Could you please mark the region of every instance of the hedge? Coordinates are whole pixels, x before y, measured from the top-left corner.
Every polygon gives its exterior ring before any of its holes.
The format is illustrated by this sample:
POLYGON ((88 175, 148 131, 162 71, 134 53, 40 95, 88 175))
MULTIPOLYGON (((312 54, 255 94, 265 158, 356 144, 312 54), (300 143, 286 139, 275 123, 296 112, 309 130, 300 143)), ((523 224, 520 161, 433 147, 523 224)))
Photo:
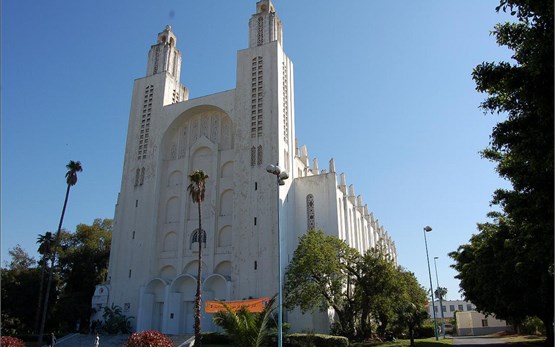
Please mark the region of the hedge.
POLYGON ((330 347, 345 347, 349 345, 349 341, 346 337, 321 334, 292 333, 285 336, 284 342, 284 346, 289 347, 303 347, 307 346, 330 347))

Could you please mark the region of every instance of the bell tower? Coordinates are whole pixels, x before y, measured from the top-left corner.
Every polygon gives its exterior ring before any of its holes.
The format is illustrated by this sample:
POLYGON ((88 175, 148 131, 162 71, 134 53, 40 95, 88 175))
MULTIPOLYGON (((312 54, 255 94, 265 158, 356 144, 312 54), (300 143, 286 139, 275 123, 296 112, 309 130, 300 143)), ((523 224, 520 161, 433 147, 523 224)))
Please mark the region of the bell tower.
POLYGON ((256 14, 253 14, 249 22, 249 48, 263 45, 277 40, 282 46, 282 24, 275 12, 275 8, 270 0, 262 0, 256 3, 256 14))
POLYGON ((158 34, 157 44, 151 46, 148 56, 147 72, 146 76, 154 75, 165 72, 168 73, 178 81, 180 80, 180 74, 182 57, 180 51, 176 47, 176 43, 177 39, 168 24, 163 31, 158 34))

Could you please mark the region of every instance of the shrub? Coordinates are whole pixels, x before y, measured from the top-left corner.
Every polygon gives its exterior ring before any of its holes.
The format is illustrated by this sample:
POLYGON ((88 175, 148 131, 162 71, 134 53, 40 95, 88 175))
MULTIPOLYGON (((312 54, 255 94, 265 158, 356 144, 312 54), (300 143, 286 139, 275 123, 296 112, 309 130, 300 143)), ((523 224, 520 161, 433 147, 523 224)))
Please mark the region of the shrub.
POLYGON ((284 342, 284 346, 291 347, 307 347, 311 346, 324 347, 345 347, 349 345, 349 341, 346 337, 321 334, 294 333, 285 336, 284 342))
POLYGON ((25 345, 23 341, 17 338, 9 336, 2 336, 0 339, 0 347, 25 347, 25 345))
POLYGON ((537 317, 527 317, 523 322, 521 325, 521 333, 525 334, 536 335, 545 335, 545 328, 543 322, 537 317))
POLYGON ((125 347, 175 347, 174 343, 167 337, 159 332, 151 330, 152 331, 145 331, 138 333, 133 333, 126 342, 125 347))
POLYGON ((433 325, 425 325, 415 329, 415 337, 424 338, 434 337, 435 335, 435 326, 433 325))
POLYGON ((113 303, 111 307, 105 306, 103 314, 104 322, 98 327, 106 332, 106 333, 111 334, 123 333, 126 334, 131 331, 131 325, 130 320, 135 317, 128 317, 123 314, 120 306, 114 305, 113 303))
POLYGON ((205 344, 214 344, 216 345, 221 344, 225 345, 226 344, 231 344, 232 340, 231 339, 228 335, 220 333, 214 332, 205 332, 207 333, 202 333, 202 343, 205 344))

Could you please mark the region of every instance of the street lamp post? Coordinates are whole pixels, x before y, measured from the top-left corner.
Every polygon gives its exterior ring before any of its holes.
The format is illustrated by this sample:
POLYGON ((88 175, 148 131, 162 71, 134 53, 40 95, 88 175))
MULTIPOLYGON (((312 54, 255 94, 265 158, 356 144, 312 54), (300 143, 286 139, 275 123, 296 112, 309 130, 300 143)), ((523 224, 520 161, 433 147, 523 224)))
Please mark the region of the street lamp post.
POLYGON ((434 264, 436 276, 436 280, 439 299, 440 308, 441 316, 442 335, 445 340, 445 328, 444 317, 442 301, 442 294, 441 289, 439 284, 437 266, 436 259, 437 261, 438 257, 434 257, 434 264))
POLYGON ((429 274, 430 286, 430 290, 432 306, 432 309, 434 321, 435 337, 437 342, 439 340, 438 331, 435 308, 433 289, 433 285, 432 281, 429 257, 427 244, 426 233, 431 231, 433 229, 429 226, 427 226, 423 228, 424 232, 425 245, 426 251, 428 270, 429 274))
POLYGON ((283 338, 282 333, 282 323, 283 319, 282 304, 282 280, 281 257, 281 240, 279 212, 280 207, 279 192, 279 186, 286 184, 284 181, 289 177, 287 171, 283 170, 277 165, 270 164, 266 167, 266 171, 276 176, 277 210, 277 223, 278 245, 278 347, 282 347, 282 342, 283 338))

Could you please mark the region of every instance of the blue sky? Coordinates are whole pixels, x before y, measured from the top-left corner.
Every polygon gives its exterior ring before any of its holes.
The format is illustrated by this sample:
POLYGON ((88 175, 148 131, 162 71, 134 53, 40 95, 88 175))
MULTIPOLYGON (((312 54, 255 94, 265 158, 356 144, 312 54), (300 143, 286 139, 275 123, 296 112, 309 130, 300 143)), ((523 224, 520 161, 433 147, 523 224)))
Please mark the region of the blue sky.
MULTIPOLYGON (((484 61, 510 60, 510 51, 497 45, 490 33, 495 23, 511 19, 494 11, 499 1, 482 0, 390 1, 347 0, 343 1, 308 1, 278 0, 273 2, 284 27, 284 49, 295 65, 296 134, 300 145, 307 144, 310 158, 318 157, 321 169, 333 157, 338 172, 345 172, 348 181, 396 242, 400 265, 415 273, 423 286, 429 287, 423 229, 428 224, 434 229, 427 235, 432 271, 436 255, 440 284, 448 288, 448 299, 459 299, 458 286, 448 253, 467 241, 476 230, 476 222, 485 222, 493 190, 508 185, 498 177, 493 164, 480 158, 479 151, 487 146, 492 128, 503 116, 485 115, 478 107, 484 96, 477 93, 471 77, 472 68, 484 61)), ((65 165, 71 160, 81 160, 84 169, 72 191, 63 227, 74 232, 77 223, 91 224, 95 218, 112 218, 120 184, 133 80, 145 76, 148 50, 167 23, 177 35, 177 44, 183 55, 182 81, 189 89, 192 98, 235 88, 236 52, 248 46, 248 20, 255 11, 255 0, 119 1, 6 0, 2 2, 2 178, 2 264, 9 259, 8 250, 19 244, 36 258, 36 235, 56 230, 65 192, 65 165)))

